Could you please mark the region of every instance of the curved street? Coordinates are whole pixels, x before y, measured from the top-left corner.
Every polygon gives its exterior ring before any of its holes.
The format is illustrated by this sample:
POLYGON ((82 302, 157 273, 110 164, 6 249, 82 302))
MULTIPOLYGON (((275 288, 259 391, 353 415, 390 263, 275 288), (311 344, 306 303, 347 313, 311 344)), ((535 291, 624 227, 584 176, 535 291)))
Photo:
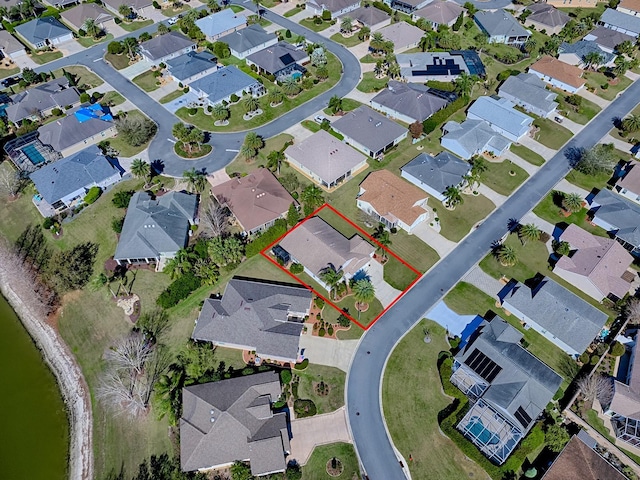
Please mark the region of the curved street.
MULTIPOLYGON (((99 75, 117 91, 158 124, 158 132, 149 146, 149 158, 152 163, 158 159, 163 166, 162 174, 175 177, 181 177, 184 171, 192 168, 207 173, 212 173, 227 166, 237 154, 247 132, 211 133, 209 143, 214 147, 210 154, 198 160, 189 160, 178 157, 173 150, 173 141, 172 128, 175 123, 182 121, 149 96, 136 85, 122 75, 103 59, 107 45, 100 44, 81 52, 51 62, 34 70, 47 72, 72 65, 82 65, 99 75)), ((308 117, 317 111, 326 107, 330 98, 334 95, 342 97, 354 89, 360 80, 361 72, 359 60, 343 46, 324 37, 288 19, 266 10, 265 18, 315 43, 321 43, 342 62, 344 73, 338 83, 332 88, 269 123, 253 130, 265 139, 276 135, 308 117)), ((131 36, 137 36, 146 31, 151 33, 156 31, 158 23, 148 26, 116 40, 131 36)), ((255 10, 255 5, 235 0, 231 3, 237 4, 249 10, 255 10)))

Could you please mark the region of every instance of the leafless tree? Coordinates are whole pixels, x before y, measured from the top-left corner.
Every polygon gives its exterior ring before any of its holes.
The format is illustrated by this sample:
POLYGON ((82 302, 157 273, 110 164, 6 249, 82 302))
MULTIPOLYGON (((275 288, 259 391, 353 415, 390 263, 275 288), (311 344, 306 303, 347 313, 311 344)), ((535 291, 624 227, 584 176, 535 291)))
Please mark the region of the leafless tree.
POLYGON ((153 350, 151 343, 140 333, 132 333, 125 337, 118 339, 112 347, 105 353, 105 359, 110 363, 118 370, 130 371, 132 375, 138 376, 142 374, 146 363, 153 350))
POLYGON ((219 204, 215 198, 210 197, 206 202, 202 210, 200 221, 200 224, 203 229, 204 235, 212 237, 224 235, 228 231, 227 214, 227 209, 219 204))
POLYGON ((640 299, 636 297, 631 297, 627 302, 624 308, 624 312, 626 317, 630 323, 636 323, 640 322, 640 299))
POLYGON ((606 405, 611 401, 613 393, 612 383, 610 378, 601 374, 595 373, 590 376, 583 376, 578 380, 577 385, 584 396, 587 402, 592 402, 597 398, 602 404, 606 405))
POLYGON ((2 168, 0 171, 0 191, 3 195, 15 198, 19 192, 22 185, 22 179, 20 175, 17 171, 12 168, 2 168))

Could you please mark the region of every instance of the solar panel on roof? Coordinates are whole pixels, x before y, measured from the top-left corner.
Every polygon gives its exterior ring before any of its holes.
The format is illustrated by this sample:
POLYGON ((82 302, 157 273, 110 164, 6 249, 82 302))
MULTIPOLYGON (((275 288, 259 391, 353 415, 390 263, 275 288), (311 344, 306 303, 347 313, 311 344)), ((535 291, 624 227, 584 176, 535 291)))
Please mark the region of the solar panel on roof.
POLYGON ((516 411, 514 415, 517 420, 522 424, 522 426, 526 428, 531 422, 532 420, 528 413, 522 408, 524 407, 519 407, 516 411))
POLYGON ((488 382, 491 383, 500 372, 501 372, 502 368, 476 348, 469 356, 464 363, 472 369, 476 373, 488 382))
POLYGON ((295 61, 291 55, 292 54, 287 53, 287 54, 281 56, 280 59, 280 60, 283 64, 283 65, 287 66, 293 63, 295 63, 295 61))

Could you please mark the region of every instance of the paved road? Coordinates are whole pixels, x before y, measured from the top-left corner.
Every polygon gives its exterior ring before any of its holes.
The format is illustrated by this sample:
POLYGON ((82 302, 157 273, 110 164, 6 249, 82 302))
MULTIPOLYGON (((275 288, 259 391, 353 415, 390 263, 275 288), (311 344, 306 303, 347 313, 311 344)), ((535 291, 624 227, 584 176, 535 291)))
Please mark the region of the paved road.
MULTIPOLYGON (((192 168, 212 173, 228 165, 237 154, 247 132, 225 133, 211 133, 209 142, 214 148, 208 156, 198 160, 184 160, 173 153, 173 136, 171 132, 173 125, 181 120, 169 112, 161 105, 152 99, 141 89, 102 60, 107 45, 98 45, 84 51, 58 60, 36 69, 36 71, 50 71, 76 64, 84 65, 95 72, 158 124, 158 132, 149 147, 149 157, 151 161, 160 160, 164 166, 163 173, 170 176, 181 177, 183 172, 192 168)), ((305 36, 308 41, 325 44, 326 48, 338 57, 343 66, 344 75, 334 87, 266 125, 254 130, 265 139, 280 133, 326 106, 332 95, 342 97, 354 89, 360 80, 361 74, 360 64, 357 58, 343 46, 268 10, 264 17, 296 34, 305 36)), ((156 31, 157 23, 128 35, 138 36, 145 31, 152 33, 156 31)), ((247 9, 255 9, 254 4, 236 0, 232 2, 240 5, 247 9)))
MULTIPOLYGON (((371 480, 397 480, 405 478, 385 428, 381 407, 381 381, 387 359, 396 344, 450 288, 454 286, 464 274, 488 252, 492 242, 506 234, 509 218, 519 219, 539 202, 570 170, 569 163, 564 153, 573 148, 590 148, 612 128, 612 120, 617 117, 623 117, 640 102, 640 82, 635 82, 625 92, 569 142, 563 151, 553 157, 512 196, 446 257, 430 271, 365 334, 354 357, 347 379, 346 396, 349 421, 358 453, 366 472, 371 480)), ((423 388, 437 388, 426 384, 423 388)))

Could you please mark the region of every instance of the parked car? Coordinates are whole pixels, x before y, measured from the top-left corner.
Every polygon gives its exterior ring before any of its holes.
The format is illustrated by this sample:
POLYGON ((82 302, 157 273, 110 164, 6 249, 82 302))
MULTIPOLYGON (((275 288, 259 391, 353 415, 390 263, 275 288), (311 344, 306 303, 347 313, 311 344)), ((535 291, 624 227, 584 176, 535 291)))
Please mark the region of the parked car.
POLYGON ((561 124, 563 122, 563 118, 559 116, 557 116, 553 119, 558 123, 561 124))
POLYGON ((177 23, 178 22, 178 18, 177 17, 173 17, 169 19, 168 22, 169 25, 173 25, 177 23))
POLYGON ((20 77, 16 76, 14 77, 9 77, 2 80, 1 83, 4 87, 8 87, 13 85, 19 83, 20 79, 20 77))
POLYGON ((330 123, 328 119, 326 117, 319 115, 318 115, 314 117, 314 121, 319 124, 321 124, 325 121, 329 122, 330 123))

